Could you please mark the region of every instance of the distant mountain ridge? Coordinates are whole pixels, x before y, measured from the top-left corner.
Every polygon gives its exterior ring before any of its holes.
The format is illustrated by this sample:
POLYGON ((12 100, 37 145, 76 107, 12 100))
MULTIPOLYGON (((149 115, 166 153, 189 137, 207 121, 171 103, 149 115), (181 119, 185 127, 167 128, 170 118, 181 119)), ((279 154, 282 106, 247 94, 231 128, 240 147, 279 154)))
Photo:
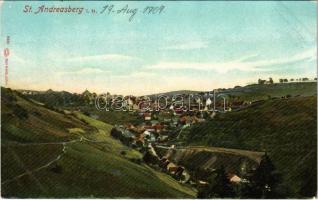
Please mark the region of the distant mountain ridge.
MULTIPOLYGON (((233 88, 227 88, 229 89, 222 88, 216 89, 218 94, 225 94, 230 98, 235 99, 241 101, 254 101, 267 99, 270 97, 280 97, 288 95, 294 96, 298 95, 303 96, 309 96, 317 94, 317 82, 294 82, 292 83, 285 83, 263 84, 256 84, 244 86, 237 86, 233 88)), ((23 90, 18 91, 27 97, 50 106, 78 106, 93 105, 95 97, 99 94, 86 90, 80 94, 76 93, 72 93, 65 91, 57 91, 49 90, 45 91, 23 90)), ((187 95, 192 94, 205 94, 212 93, 213 91, 211 88, 211 91, 201 91, 183 90, 166 92, 147 95, 143 95, 152 98, 160 95, 164 95, 170 97, 179 94, 187 95)))

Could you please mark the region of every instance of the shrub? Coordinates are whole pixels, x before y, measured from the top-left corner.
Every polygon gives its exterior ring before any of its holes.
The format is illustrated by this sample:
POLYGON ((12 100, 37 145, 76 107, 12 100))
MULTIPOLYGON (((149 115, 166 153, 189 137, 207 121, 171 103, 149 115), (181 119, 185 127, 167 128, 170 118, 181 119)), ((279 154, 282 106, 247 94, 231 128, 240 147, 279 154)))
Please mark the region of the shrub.
POLYGON ((61 166, 57 164, 55 164, 50 170, 55 173, 61 174, 63 171, 63 170, 62 166, 61 166))

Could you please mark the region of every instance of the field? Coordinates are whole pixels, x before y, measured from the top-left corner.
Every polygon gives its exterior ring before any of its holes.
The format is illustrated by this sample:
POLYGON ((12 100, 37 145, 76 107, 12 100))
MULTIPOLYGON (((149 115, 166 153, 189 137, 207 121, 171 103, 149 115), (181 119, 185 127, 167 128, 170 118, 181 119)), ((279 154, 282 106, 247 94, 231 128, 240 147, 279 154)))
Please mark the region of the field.
POLYGON ((317 82, 292 82, 290 83, 279 83, 259 85, 259 84, 250 85, 243 87, 237 87, 230 89, 224 90, 218 93, 227 94, 232 98, 238 100, 249 101, 266 100, 271 98, 276 97, 280 98, 284 96, 312 96, 317 94, 317 82))

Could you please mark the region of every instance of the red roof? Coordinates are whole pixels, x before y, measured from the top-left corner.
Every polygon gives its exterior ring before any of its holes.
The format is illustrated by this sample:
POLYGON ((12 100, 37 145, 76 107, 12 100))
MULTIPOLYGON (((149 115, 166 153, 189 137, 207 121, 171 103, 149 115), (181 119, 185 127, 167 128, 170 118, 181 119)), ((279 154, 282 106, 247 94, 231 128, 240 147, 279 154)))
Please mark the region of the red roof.
POLYGON ((150 117, 151 115, 151 113, 144 113, 145 118, 146 117, 150 117))

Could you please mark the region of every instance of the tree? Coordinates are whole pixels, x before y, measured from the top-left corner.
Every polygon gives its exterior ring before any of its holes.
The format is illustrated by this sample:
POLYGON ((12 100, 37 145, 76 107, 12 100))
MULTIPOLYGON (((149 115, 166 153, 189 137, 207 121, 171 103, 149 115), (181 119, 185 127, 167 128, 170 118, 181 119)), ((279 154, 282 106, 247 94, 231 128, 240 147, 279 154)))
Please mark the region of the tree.
POLYGON ((271 160, 267 154, 265 152, 265 154, 261 159, 260 165, 258 167, 255 171, 250 180, 250 186, 248 187, 247 194, 248 198, 280 198, 280 196, 277 191, 277 187, 279 182, 279 175, 276 170, 271 160))
POLYGON ((51 168, 50 170, 55 173, 61 174, 63 171, 63 170, 62 166, 57 164, 58 163, 54 163, 54 164, 51 168))
POLYGON ((116 128, 112 128, 111 131, 111 136, 117 139, 119 139, 123 136, 122 135, 121 131, 117 130, 116 128))
POLYGON ((282 83, 284 82, 284 79, 279 79, 279 82, 282 83))
POLYGON ((208 186, 203 189, 199 190, 198 194, 198 198, 230 198, 235 196, 235 193, 233 187, 230 182, 226 174, 223 166, 222 166, 214 172, 212 179, 210 176, 209 186, 208 186))
POLYGON ((265 80, 259 79, 258 80, 258 84, 264 84, 265 82, 265 80))
POLYGON ((293 82, 294 81, 293 77, 291 80, 290 78, 290 82, 293 82))
POLYGON ((302 78, 302 81, 308 81, 310 79, 306 78, 302 78))
POLYGON ((288 79, 284 79, 283 82, 288 82, 288 79))
POLYGON ((149 164, 159 164, 159 161, 153 154, 148 151, 150 150, 147 150, 143 157, 143 161, 149 164))
POLYGON ((269 83, 272 84, 274 83, 272 78, 270 76, 269 81, 269 83))

